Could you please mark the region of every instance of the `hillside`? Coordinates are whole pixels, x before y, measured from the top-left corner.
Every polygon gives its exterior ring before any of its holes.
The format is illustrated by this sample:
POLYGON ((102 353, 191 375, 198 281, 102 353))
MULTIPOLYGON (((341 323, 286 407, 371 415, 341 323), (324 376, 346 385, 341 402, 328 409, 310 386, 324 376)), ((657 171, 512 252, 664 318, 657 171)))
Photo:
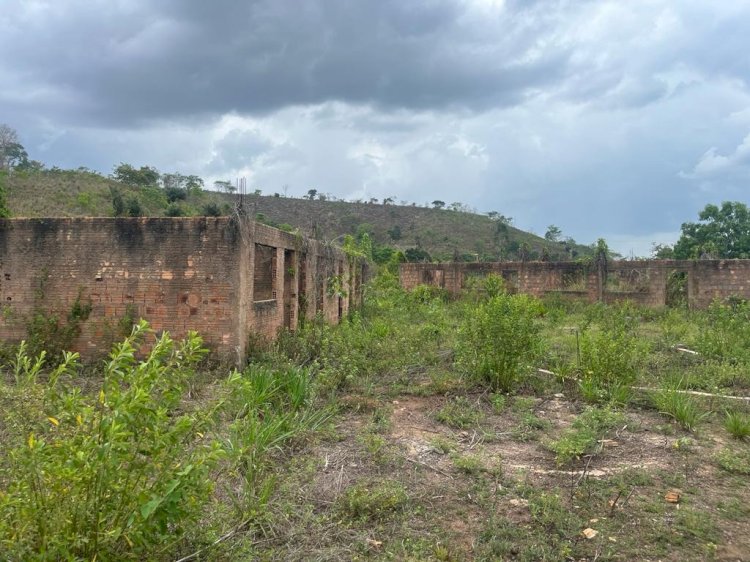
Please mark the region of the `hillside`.
MULTIPOLYGON (((290 230, 298 227, 303 233, 331 241, 348 234, 369 233, 377 244, 391 246, 404 250, 416 248, 428 253, 431 258, 445 261, 454 259, 492 261, 502 259, 538 259, 546 254, 551 259, 568 259, 587 254, 588 248, 582 245, 551 242, 487 216, 458 211, 374 203, 354 203, 256 195, 246 195, 243 200, 248 212, 264 222, 290 230)), ((186 192, 184 199, 168 202, 167 191, 158 187, 140 187, 130 186, 88 171, 49 170, 31 173, 17 173, 10 177, 0 178, 4 183, 11 215, 17 217, 70 216, 113 216, 113 194, 118 193, 126 208, 123 214, 129 214, 130 204, 135 201, 140 213, 147 216, 217 214, 229 214, 238 202, 238 196, 206 190, 186 192)))

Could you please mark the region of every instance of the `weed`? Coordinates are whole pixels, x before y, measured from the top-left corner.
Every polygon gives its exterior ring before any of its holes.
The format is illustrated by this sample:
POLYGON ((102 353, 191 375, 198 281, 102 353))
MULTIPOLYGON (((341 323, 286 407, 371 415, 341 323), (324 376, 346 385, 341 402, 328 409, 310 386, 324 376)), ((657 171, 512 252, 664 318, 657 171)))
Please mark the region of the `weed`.
POLYGON ((708 412, 703 412, 699 409, 695 400, 688 394, 681 392, 679 388, 659 390, 653 394, 652 399, 655 406, 661 413, 670 416, 684 428, 689 431, 694 431, 701 422, 708 416, 708 412))
POLYGON ((716 460, 719 466, 727 472, 744 475, 750 475, 750 450, 746 449, 741 449, 723 448, 716 456, 716 460))
POLYGON ((556 454, 557 463, 561 465, 569 462, 593 451, 598 441, 605 435, 607 431, 624 423, 625 419, 622 413, 607 407, 590 407, 577 417, 570 428, 563 432, 559 438, 548 442, 547 447, 556 454))
POLYGON ((729 520, 739 520, 750 516, 750 507, 744 502, 737 498, 733 498, 726 501, 720 501, 717 505, 717 511, 725 518, 729 520))
POLYGON ((387 444, 387 440, 382 436, 369 432, 365 432, 358 437, 358 441, 362 444, 369 453, 374 456, 378 456, 385 448, 387 444))
POLYGON ((347 516, 360 520, 376 520, 381 519, 395 512, 402 511, 407 506, 409 498, 405 489, 399 482, 387 481, 376 483, 360 483, 346 489, 337 502, 339 507, 347 516))
POLYGON ((511 407, 514 412, 519 413, 524 413, 532 411, 536 402, 534 398, 517 396, 514 399, 511 407))
POLYGON ((483 413, 478 409, 476 404, 471 402, 466 397, 455 397, 446 403, 435 415, 436 420, 455 429, 465 429, 474 427, 483 419, 483 413))
POLYGON ((438 436, 430 441, 430 444, 434 450, 441 454, 447 454, 452 452, 456 450, 456 444, 452 441, 442 436, 438 436))
POLYGON ((475 475, 487 470, 481 458, 477 455, 455 455, 453 458, 453 463, 457 470, 466 474, 475 475))
POLYGON ((551 423, 547 420, 538 417, 531 410, 526 410, 521 413, 519 423, 512 431, 512 437, 518 441, 529 441, 537 439, 539 432, 547 430, 551 427, 551 423))
POLYGON ((742 440, 750 436, 750 417, 742 413, 734 411, 727 411, 724 422, 724 426, 729 433, 736 439, 742 440))
POLYGON ((499 414, 505 409, 506 403, 506 396, 502 394, 498 393, 494 393, 489 396, 493 411, 495 414, 499 414))
POLYGON ((423 304, 433 303, 435 300, 444 302, 448 300, 448 292, 444 289, 442 289, 433 285, 428 285, 422 284, 416 286, 411 292, 411 297, 415 302, 423 304))

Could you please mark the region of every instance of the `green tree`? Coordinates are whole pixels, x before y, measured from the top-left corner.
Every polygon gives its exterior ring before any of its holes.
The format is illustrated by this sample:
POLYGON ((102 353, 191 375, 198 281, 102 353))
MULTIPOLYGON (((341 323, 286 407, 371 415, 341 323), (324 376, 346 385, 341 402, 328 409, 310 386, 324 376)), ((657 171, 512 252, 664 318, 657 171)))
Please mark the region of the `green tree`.
POLYGON ((318 192, 316 189, 309 189, 307 193, 307 198, 312 201, 313 200, 314 200, 318 192))
POLYGON ((185 177, 185 189, 188 194, 199 193, 201 192, 204 186, 204 180, 198 176, 194 175, 189 175, 185 177))
POLYGON ((683 223, 681 227, 682 234, 674 247, 674 258, 679 259, 693 259, 705 257, 728 259, 743 258, 750 258, 750 211, 744 203, 738 202, 723 202, 720 207, 709 203, 699 214, 699 222, 691 222, 683 223))
POLYGON ((154 167, 143 166, 139 169, 134 168, 131 164, 121 163, 115 167, 112 175, 114 179, 128 185, 137 186, 146 186, 157 185, 161 177, 160 173, 154 167))
POLYGON ((231 194, 236 192, 236 186, 229 181, 225 180, 218 180, 214 182, 214 188, 225 192, 231 194))
POLYGON ((26 151, 19 141, 17 133, 13 128, 6 124, 0 124, 0 170, 10 170, 18 167, 22 168, 28 164, 28 155, 26 151))
POLYGON ((562 234, 562 232, 560 228, 554 225, 549 225, 549 226, 544 236, 546 240, 553 242, 559 241, 562 234))
POLYGON ((445 207, 445 202, 440 200, 435 200, 431 203, 434 209, 441 209, 445 207))
POLYGON ((405 252, 406 260, 409 262, 431 262, 431 257, 429 253, 423 249, 415 247, 413 248, 408 248, 405 252))

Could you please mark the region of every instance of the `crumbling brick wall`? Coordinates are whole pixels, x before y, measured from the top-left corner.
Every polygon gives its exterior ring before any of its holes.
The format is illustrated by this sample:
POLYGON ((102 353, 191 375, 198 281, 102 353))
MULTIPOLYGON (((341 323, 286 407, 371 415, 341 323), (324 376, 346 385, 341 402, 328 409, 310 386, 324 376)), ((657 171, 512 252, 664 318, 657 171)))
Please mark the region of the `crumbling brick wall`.
POLYGON ((472 283, 472 278, 480 278, 490 273, 503 276, 510 290, 534 295, 540 297, 552 293, 571 298, 578 298, 592 302, 601 301, 609 303, 626 300, 645 306, 656 307, 665 306, 670 296, 670 284, 676 276, 683 276, 684 298, 691 308, 706 308, 713 300, 734 297, 750 299, 750 260, 642 260, 638 261, 609 261, 605 263, 547 262, 455 263, 434 264, 428 263, 408 263, 400 265, 401 286, 409 290, 422 283, 442 287, 452 293, 459 293, 472 283))
MULTIPOLYGON (((76 301, 92 306, 90 316, 80 325, 81 333, 73 345, 85 358, 104 355, 112 342, 122 336, 124 320, 146 318, 156 331, 167 330, 174 338, 181 338, 190 330, 198 331, 209 346, 225 359, 243 361, 250 334, 272 339, 281 327, 296 329, 300 313, 311 317, 319 313, 332 322, 339 321, 339 301, 324 297, 319 311, 303 293, 314 293, 320 283, 325 296, 329 277, 315 278, 311 262, 333 256, 341 263, 341 275, 348 279, 354 269, 340 250, 250 221, 227 217, 194 217, 186 218, 0 219, 0 340, 15 342, 27 337, 27 325, 34 314, 58 315, 62 323, 76 301), (266 247, 274 258, 263 294, 256 297, 256 243, 266 247)), ((345 312, 355 304, 356 292, 343 296, 345 312)))

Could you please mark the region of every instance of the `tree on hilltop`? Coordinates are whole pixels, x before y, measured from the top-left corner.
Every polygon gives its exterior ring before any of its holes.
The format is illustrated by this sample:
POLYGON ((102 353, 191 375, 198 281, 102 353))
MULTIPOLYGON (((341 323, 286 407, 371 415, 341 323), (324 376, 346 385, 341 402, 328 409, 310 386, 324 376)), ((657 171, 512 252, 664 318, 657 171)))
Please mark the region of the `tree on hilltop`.
POLYGON ((0 170, 8 171, 17 168, 24 168, 28 163, 28 155, 26 151, 19 141, 17 133, 13 128, 6 124, 0 124, 0 170))
POLYGON ((114 168, 112 176, 115 180, 119 181, 124 184, 139 187, 157 185, 161 178, 161 175, 157 169, 149 166, 143 166, 138 169, 127 163, 121 163, 114 168))

